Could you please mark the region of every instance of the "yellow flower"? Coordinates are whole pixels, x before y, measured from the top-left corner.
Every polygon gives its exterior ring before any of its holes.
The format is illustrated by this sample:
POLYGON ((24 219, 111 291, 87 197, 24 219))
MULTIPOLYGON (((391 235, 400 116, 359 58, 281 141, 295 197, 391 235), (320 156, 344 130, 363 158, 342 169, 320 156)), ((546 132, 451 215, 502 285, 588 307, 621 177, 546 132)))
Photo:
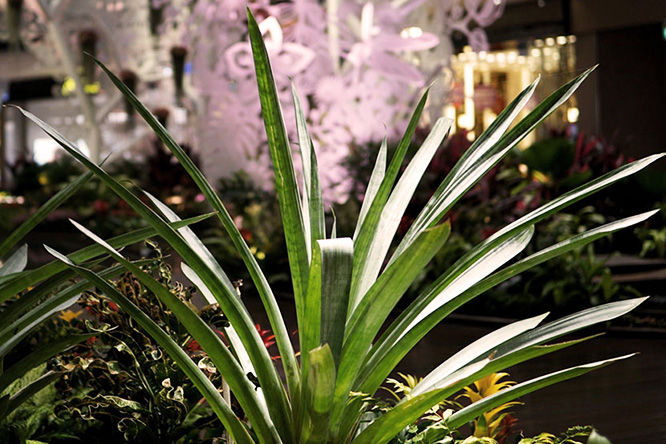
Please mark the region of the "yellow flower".
MULTIPOLYGON (((509 375, 506 373, 493 373, 475 382, 472 386, 464 388, 464 393, 459 396, 468 398, 473 403, 496 393, 515 384, 513 381, 499 381, 509 375)), ((484 413, 481 417, 474 421, 474 437, 485 437, 494 438, 501 430, 502 421, 507 414, 506 410, 516 405, 523 404, 515 401, 507 403, 501 405, 484 413)))
POLYGON ((82 310, 75 312, 71 310, 67 309, 69 310, 65 310, 61 311, 59 316, 58 317, 66 322, 70 322, 75 319, 79 317, 83 312, 82 310))

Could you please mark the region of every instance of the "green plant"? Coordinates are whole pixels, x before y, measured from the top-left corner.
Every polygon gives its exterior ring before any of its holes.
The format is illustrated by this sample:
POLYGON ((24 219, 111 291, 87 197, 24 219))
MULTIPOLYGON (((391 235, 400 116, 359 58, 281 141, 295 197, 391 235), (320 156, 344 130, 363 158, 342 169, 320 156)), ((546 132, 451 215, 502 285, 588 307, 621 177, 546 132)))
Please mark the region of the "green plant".
MULTIPOLYGON (((27 244, 15 249, 16 245, 34 228, 88 182, 94 176, 88 171, 68 184, 52 197, 0 243, 0 257, 7 257, 0 265, 0 365, 0 426, 7 426, 15 411, 41 391, 53 385, 64 373, 61 369, 48 369, 42 365, 53 357, 98 333, 88 333, 55 335, 31 348, 26 347, 26 339, 47 320, 76 301, 80 293, 89 285, 83 282, 67 286, 67 281, 76 276, 66 266, 53 262, 31 270, 25 270, 28 263, 28 251, 27 244), (34 369, 42 369, 38 376, 18 383, 28 373, 35 377, 34 369)), ((154 235, 154 230, 149 228, 123 234, 110 241, 118 247, 133 244, 154 235)), ((89 246, 70 255, 84 261, 93 259, 103 253, 103 249, 89 246)), ((113 266, 101 272, 107 278, 118 276, 123 272, 123 267, 113 266)), ((181 226, 202 220, 205 216, 176 223, 181 226)))
MULTIPOLYGON (((611 257, 610 253, 598 254, 594 245, 590 244, 572 250, 536 267, 526 271, 519 276, 489 291, 486 299, 472 303, 473 312, 477 312, 483 307, 500 316, 512 318, 539 313, 544 305, 550 307, 555 313, 560 314, 609 302, 640 296, 637 290, 628 285, 614 282, 611 270, 606 264, 611 257)), ((607 220, 592 207, 586 206, 575 214, 559 213, 550 220, 537 228, 533 241, 523 254, 527 255, 556 243, 604 224, 607 220)))
MULTIPOLYGON (((71 288, 65 289, 60 288, 68 276, 54 273, 31 280, 30 275, 37 276, 39 271, 24 271, 28 262, 27 245, 23 245, 11 254, 0 265, 0 314, 2 321, 0 328, 0 419, 0 426, 6 426, 17 409, 36 394, 52 384, 63 372, 49 370, 43 365, 48 359, 89 338, 92 335, 82 334, 56 337, 33 350, 17 352, 8 363, 8 356, 46 319, 74 302, 76 298, 71 288), (25 374, 31 374, 32 378, 24 379, 25 374), (49 278, 40 284, 36 285, 43 278, 49 278)), ((89 173, 85 173, 61 190, 41 207, 29 218, 0 243, 0 258, 5 257, 24 236, 93 176, 89 173)))
MULTIPOLYGON (((101 333, 57 358, 54 367, 66 370, 68 374, 56 385, 59 402, 58 415, 49 428, 68 430, 81 440, 93 440, 98 443, 115 442, 142 442, 196 443, 221 434, 219 421, 184 374, 168 355, 138 326, 105 295, 94 290, 83 292, 78 304, 84 309, 74 314, 65 312, 61 316, 65 330, 74 333, 91 330, 101 333), (87 319, 83 321, 77 317, 85 310, 87 319)), ((131 300, 147 315, 157 322, 178 344, 183 344, 189 355, 201 367, 205 368, 208 376, 216 385, 221 383, 219 373, 209 371, 206 365, 208 358, 175 317, 152 292, 141 286, 131 274, 126 273, 114 282, 121 295, 131 300)), ((153 275, 177 297, 187 304, 191 304, 194 291, 173 280, 171 269, 164 261, 161 250, 155 243, 147 242, 150 258, 141 265, 142 270, 153 275)), ((217 305, 204 307, 196 312, 212 326, 226 322, 217 305)))
MULTIPOLYGON (((150 196, 151 209, 141 198, 79 152, 77 148, 32 114, 22 111, 130 205, 183 259, 183 272, 211 303, 218 303, 230 324, 223 329, 229 346, 189 306, 117 250, 120 241, 106 242, 79 224, 75 225, 97 243, 95 252, 102 250, 161 300, 201 346, 229 386, 222 394, 181 347, 159 325, 85 262, 85 258, 49 250, 66 269, 77 273, 86 287, 95 286, 137 322, 167 352, 202 393, 235 443, 386 443, 433 406, 473 382, 517 363, 574 345, 582 340, 543 345, 570 332, 617 317, 643 302, 643 298, 603 305, 539 326, 545 315, 510 324, 465 347, 425 377, 411 392, 409 397, 363 428, 357 426, 365 412, 365 396, 374 393, 417 341, 456 308, 492 287, 541 262, 649 217, 652 213, 644 213, 579 234, 501 268, 526 247, 533 233, 533 225, 563 208, 639 170, 662 156, 658 154, 622 167, 569 192, 513 222, 474 247, 447 270, 379 334, 394 307, 414 279, 448 239, 449 223, 440 223, 458 199, 554 109, 565 101, 588 74, 589 70, 556 91, 509 131, 509 125, 532 95, 536 82, 520 94, 461 158, 415 220, 391 256, 386 257, 399 222, 425 168, 448 131, 450 122, 441 118, 398 180, 404 155, 427 99, 425 95, 419 103, 404 136, 387 169, 386 144, 380 150, 353 238, 327 238, 315 156, 296 94, 294 94, 304 180, 300 193, 268 58, 256 20, 249 14, 249 28, 264 119, 273 164, 289 260, 299 332, 300 365, 296 358, 288 330, 266 279, 232 219, 210 185, 170 135, 117 77, 100 65, 192 177, 220 219, 249 270, 256 291, 261 297, 278 347, 285 376, 286 387, 234 285, 219 264, 189 228, 172 226, 180 220, 168 207, 150 196), (230 394, 242 409, 242 414, 230 408, 230 394)), ((533 391, 588 372, 629 356, 623 356, 554 372, 513 386, 456 411, 445 419, 446 428, 456 429, 495 408, 533 391)))
POLYGON ((591 444, 595 442, 595 435, 596 433, 592 427, 588 426, 579 426, 570 428, 565 432, 558 436, 548 433, 542 433, 537 436, 530 438, 524 438, 519 441, 518 444, 582 444, 582 442, 577 440, 580 438, 588 437, 587 443, 591 444))
MULTIPOLYGON (((288 263, 282 228, 280 221, 279 206, 273 194, 259 188, 245 172, 241 171, 228 178, 221 179, 217 188, 218 194, 230 213, 234 215, 234 221, 248 246, 260 265, 274 292, 290 294, 290 277, 288 271, 288 263)), ((211 224, 210 228, 202 231, 202 240, 216 258, 224 258, 225 272, 236 279, 247 281, 251 279, 243 262, 236 253, 236 248, 231 240, 227 237, 223 227, 211 224)))
MULTIPOLYGON (((516 405, 520 405, 520 402, 513 401, 501 405, 483 413, 479 418, 474 421, 473 437, 489 437, 495 439, 502 432, 503 426, 503 421, 509 413, 506 410, 516 405)), ((492 395, 515 384, 515 382, 509 381, 500 381, 509 374, 502 372, 498 373, 493 373, 479 380, 474 382, 473 386, 465 387, 460 397, 466 398, 473 403, 492 395)))

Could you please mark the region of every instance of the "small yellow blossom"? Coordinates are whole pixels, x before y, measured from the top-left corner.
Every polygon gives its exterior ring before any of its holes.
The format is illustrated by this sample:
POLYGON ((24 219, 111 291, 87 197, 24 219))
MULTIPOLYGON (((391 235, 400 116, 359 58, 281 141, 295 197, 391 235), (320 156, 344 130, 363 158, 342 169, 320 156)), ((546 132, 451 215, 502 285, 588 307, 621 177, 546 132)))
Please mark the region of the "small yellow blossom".
POLYGON ((61 311, 59 316, 58 317, 66 322, 70 322, 75 319, 79 317, 83 312, 82 310, 75 312, 71 310, 67 309, 69 310, 65 310, 61 311))

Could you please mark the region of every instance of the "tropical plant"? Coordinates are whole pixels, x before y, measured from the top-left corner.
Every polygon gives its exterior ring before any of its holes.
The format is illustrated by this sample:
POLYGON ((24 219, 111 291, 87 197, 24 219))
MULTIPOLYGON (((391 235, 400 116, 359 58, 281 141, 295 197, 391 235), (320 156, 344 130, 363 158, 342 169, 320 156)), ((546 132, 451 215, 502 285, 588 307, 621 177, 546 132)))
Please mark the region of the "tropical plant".
MULTIPOLYGON (((404 211, 424 170, 450 128, 448 119, 440 119, 398 179, 404 156, 426 102, 427 92, 421 100, 387 169, 386 143, 382 145, 359 216, 356 232, 349 239, 326 233, 316 157, 296 93, 294 97, 303 176, 302 188, 298 183, 271 68, 258 25, 251 13, 247 16, 263 115, 273 166, 289 260, 299 334, 300 364, 275 297, 246 242, 211 186, 170 135, 114 74, 100 65, 192 177, 222 223, 249 270, 254 288, 263 302, 281 357, 284 382, 232 281, 190 228, 176 225, 180 218, 163 203, 149 195, 151 206, 121 182, 113 178, 43 121, 26 111, 21 111, 130 205, 148 224, 144 237, 156 232, 183 259, 182 270, 210 303, 218 303, 229 322, 224 331, 226 343, 189 306, 117 250, 130 236, 106 242, 75 221, 76 226, 94 241, 96 256, 66 255, 47 247, 59 262, 47 266, 75 272, 84 280, 75 285, 98 288, 136 321, 167 352, 202 393, 235 443, 386 443, 440 401, 448 398, 469 384, 508 367, 579 343, 587 338, 553 344, 545 343, 574 331, 622 315, 642 302, 643 298, 617 302, 595 307, 540 326, 546 314, 504 326, 466 347, 428 374, 411 392, 410 396, 371 423, 358 427, 364 413, 366 396, 375 392, 413 346, 453 310, 492 287, 541 262, 649 217, 653 212, 637 215, 576 235, 506 266, 528 244, 536 223, 571 204, 643 168, 662 156, 658 154, 623 166, 565 194, 504 227, 463 255, 382 331, 399 299, 422 269, 445 243, 451 226, 442 221, 457 200, 554 109, 566 101, 590 70, 560 88, 509 130, 510 124, 533 94, 536 81, 520 94, 475 142, 446 177, 389 257, 388 252, 404 211), (103 273, 96 273, 86 261, 105 253, 158 297, 192 335, 229 386, 222 393, 172 337, 112 285, 103 273), (231 394, 243 413, 231 408, 231 394)), ((454 430, 495 408, 528 393, 631 356, 627 355, 561 370, 517 384, 460 409, 446 418, 446 426, 454 430)), ((1 295, 27 284, 26 272, 3 284, 1 295)))
MULTIPOLYGON (((513 401, 503 404, 488 411, 479 416, 474 422, 473 436, 478 437, 485 437, 496 438, 503 428, 503 421, 509 413, 507 410, 516 405, 520 405, 520 402, 513 401)), ((500 373, 493 373, 477 381, 472 385, 464 388, 460 398, 466 398, 473 403, 492 395, 515 384, 515 382, 509 381, 500 381, 509 374, 502 372, 501 371, 500 373)))
MULTIPOLYGON (((92 336, 83 334, 58 337, 34 350, 16 355, 11 361, 7 362, 8 355, 46 319, 72 304, 76 299, 76 287, 60 288, 67 279, 66 275, 54 273, 39 275, 39 270, 24 271, 28 261, 28 245, 23 245, 11 254, 0 265, 0 316, 2 320, 0 327, 0 419, 0 425, 12 418, 12 413, 39 391, 49 386, 60 376, 61 372, 48 370, 43 365, 49 358, 92 336), (21 379, 30 372, 32 377, 27 380, 21 379), (47 279, 38 285, 39 280, 47 279)), ((49 200, 36 212, 0 243, 0 258, 5 257, 24 236, 92 177, 92 173, 85 173, 76 180, 64 188, 49 200)))
MULTIPOLYGON (((15 249, 16 245, 34 228, 88 182, 94 175, 90 172, 86 172, 64 187, 52 197, 0 243, 0 257, 7 257, 0 265, 0 364, 0 424, 12 420, 12 413, 39 391, 51 386, 64 372, 60 369, 47 369, 43 364, 51 358, 80 343, 95 336, 97 332, 60 335, 38 344, 32 349, 26 350, 25 340, 45 321, 75 302, 88 284, 83 282, 67 286, 67 281, 76 276, 66 266, 53 262, 31 270, 24 270, 28 264, 28 251, 27 244, 15 249), (29 371, 32 377, 26 381, 24 377, 29 371), (41 374, 33 369, 42 369, 41 374)), ((118 247, 133 244, 153 235, 154 231, 149 228, 123 234, 110 241, 118 247)), ((104 251, 98 247, 88 247, 71 254, 83 261, 94 259, 104 251)), ((108 278, 120 275, 125 269, 114 265, 101 273, 108 278)), ((199 217, 176 224, 182 225, 199 221, 203 218, 199 217)))
POLYGON ((518 444, 582 444, 581 438, 588 437, 587 444, 610 444, 607 442, 596 441, 600 435, 597 434, 592 427, 586 426, 583 427, 579 426, 570 428, 565 432, 558 436, 548 433, 543 433, 531 438, 524 438, 519 441, 518 444))
MULTIPOLYGON (((72 333, 99 331, 98 335, 56 358, 54 367, 66 370, 68 375, 56 385, 59 402, 57 413, 47 426, 47 430, 67 430, 80 440, 92 440, 99 443, 116 442, 143 442, 197 443, 221 435, 220 424, 213 412, 203 401, 198 391, 168 355, 110 299, 94 290, 84 292, 78 302, 82 310, 75 313, 65 312, 59 317, 61 328, 72 333), (85 310, 86 320, 78 318, 85 310)), ((129 272, 115 280, 116 289, 156 322, 195 359, 214 383, 220 384, 220 375, 206 366, 208 358, 175 317, 152 292, 140 285, 129 272)), ((166 263, 159 246, 151 242, 146 243, 149 257, 140 268, 152 274, 176 296, 189 305, 195 293, 194 289, 173 280, 171 268, 166 263)), ((226 322, 217 305, 204 307, 196 312, 212 326, 226 322)))

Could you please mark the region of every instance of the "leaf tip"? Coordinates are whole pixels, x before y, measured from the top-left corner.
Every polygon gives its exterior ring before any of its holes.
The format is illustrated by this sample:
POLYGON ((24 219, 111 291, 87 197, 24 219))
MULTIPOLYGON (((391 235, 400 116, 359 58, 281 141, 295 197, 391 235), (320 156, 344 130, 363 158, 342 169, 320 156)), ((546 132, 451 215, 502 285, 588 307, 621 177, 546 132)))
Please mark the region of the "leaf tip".
POLYGON ((248 21, 248 26, 250 27, 254 25, 255 26, 257 26, 256 18, 255 18, 249 5, 246 6, 246 10, 248 21))
POLYGON ((63 254, 45 244, 43 244, 44 248, 46 249, 48 253, 55 257, 55 258, 68 265, 74 265, 74 264, 68 257, 63 254))

